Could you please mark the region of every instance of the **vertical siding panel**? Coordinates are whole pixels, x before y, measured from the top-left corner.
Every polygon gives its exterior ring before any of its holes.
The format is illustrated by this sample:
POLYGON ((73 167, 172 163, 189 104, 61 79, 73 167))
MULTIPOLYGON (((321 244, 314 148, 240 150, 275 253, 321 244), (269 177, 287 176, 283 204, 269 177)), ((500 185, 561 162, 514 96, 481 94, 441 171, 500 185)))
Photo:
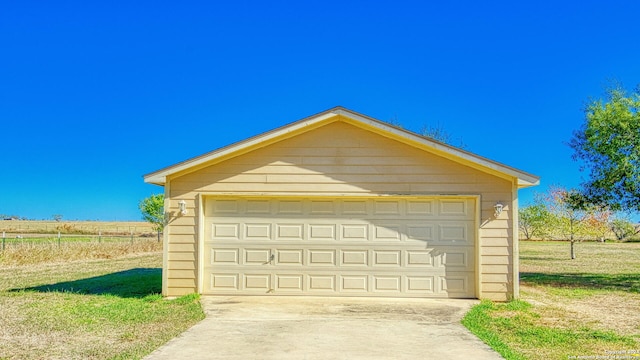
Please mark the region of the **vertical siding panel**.
POLYGON ((173 185, 177 182, 171 181, 166 182, 171 185, 169 191, 170 195, 165 202, 165 206, 168 216, 167 234, 168 242, 165 268, 168 274, 166 279, 167 283, 166 296, 180 296, 197 291, 197 261, 198 253, 197 238, 196 205, 194 192, 176 194, 175 188, 173 185), (186 203, 187 214, 184 215, 180 214, 178 202, 183 199, 186 203))
POLYGON ((518 218, 519 220, 518 211, 519 207, 518 196, 518 191, 517 180, 514 180, 512 187, 512 229, 511 236, 513 253, 512 257, 513 261, 512 276, 512 289, 510 289, 513 298, 517 300, 520 296, 519 277, 519 265, 520 261, 519 256, 519 239, 518 218))
MULTIPOLYGON (((163 257, 162 280, 162 296, 169 296, 169 283, 168 279, 169 272, 168 267, 169 255, 170 233, 171 227, 167 223, 163 229, 163 257)), ((166 217, 166 212, 170 205, 171 193, 171 181, 166 181, 164 188, 164 202, 163 207, 166 217)))

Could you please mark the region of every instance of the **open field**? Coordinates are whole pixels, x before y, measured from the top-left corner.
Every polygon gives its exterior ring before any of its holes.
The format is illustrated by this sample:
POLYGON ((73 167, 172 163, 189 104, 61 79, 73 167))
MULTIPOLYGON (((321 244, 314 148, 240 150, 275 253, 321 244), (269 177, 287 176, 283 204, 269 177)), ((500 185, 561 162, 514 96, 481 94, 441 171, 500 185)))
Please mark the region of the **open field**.
POLYGON ((6 244, 4 250, 0 250, 0 269, 9 266, 17 266, 36 265, 46 263, 65 263, 73 261, 96 259, 114 259, 124 256, 156 252, 162 252, 162 243, 153 238, 138 238, 133 241, 126 240, 97 242, 77 241, 66 241, 60 242, 43 239, 33 242, 28 239, 23 243, 19 242, 6 244))
POLYGON ((106 259, 115 258, 129 254, 144 253, 161 251, 162 243, 149 224, 144 222, 68 222, 0 220, 0 267, 53 262, 62 262, 92 259, 106 259))
POLYGON ((193 295, 165 301, 159 294, 161 287, 161 252, 148 252, 120 256, 109 259, 67 261, 63 263, 49 262, 17 266, 0 265, 0 359, 139 359, 197 322, 204 316, 197 297, 193 295))
POLYGON ((152 234, 154 231, 150 223, 139 221, 67 221, 63 220, 58 222, 53 220, 49 221, 45 220, 40 221, 32 220, 0 220, 0 233, 5 232, 8 236, 26 234, 55 234, 59 232, 63 234, 97 234, 100 232, 105 235, 110 234, 128 235, 132 233, 137 236, 144 234, 152 234))
MULTIPOLYGON (((172 301, 162 300, 159 294, 161 285, 161 244, 151 237, 139 241, 69 242, 60 244, 54 240, 40 237, 37 245, 8 246, 0 258, 0 359, 139 359, 202 318, 203 314, 195 296, 188 296, 172 301)), ((474 308, 463 320, 464 324, 508 359, 564 359, 583 356, 605 356, 616 354, 635 356, 640 348, 640 243, 576 243, 577 260, 569 260, 569 244, 565 242, 538 242, 520 241, 521 275, 521 300, 503 304, 484 302, 474 308)))
POLYGON ((520 241, 521 275, 521 300, 505 304, 496 304, 484 302, 473 309, 464 319, 464 324, 508 359, 565 359, 582 356, 604 357, 623 354, 629 358, 640 356, 640 265, 640 243, 576 243, 577 259, 569 260, 569 242, 536 242, 520 241))

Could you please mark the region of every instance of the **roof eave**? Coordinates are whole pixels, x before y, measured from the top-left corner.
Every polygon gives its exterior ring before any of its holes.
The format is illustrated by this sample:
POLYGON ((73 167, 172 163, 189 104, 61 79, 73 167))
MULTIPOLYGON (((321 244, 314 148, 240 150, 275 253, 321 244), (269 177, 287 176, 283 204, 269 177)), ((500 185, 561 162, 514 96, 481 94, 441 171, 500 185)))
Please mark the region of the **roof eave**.
POLYGON ((517 184, 519 189, 537 186, 540 184, 540 180, 538 177, 532 176, 532 178, 530 179, 526 179, 518 178, 517 184))
POLYGON ((155 176, 152 174, 147 175, 143 176, 145 184, 146 183, 155 185, 164 186, 166 183, 166 176, 155 176))
POLYGON ((335 111, 341 107, 336 107, 300 120, 252 137, 244 140, 212 151, 148 174, 144 176, 144 182, 159 185, 165 185, 167 177, 191 168, 204 164, 221 157, 242 151, 242 150, 253 147, 258 144, 281 137, 286 134, 297 131, 314 124, 335 116, 338 113, 335 111))

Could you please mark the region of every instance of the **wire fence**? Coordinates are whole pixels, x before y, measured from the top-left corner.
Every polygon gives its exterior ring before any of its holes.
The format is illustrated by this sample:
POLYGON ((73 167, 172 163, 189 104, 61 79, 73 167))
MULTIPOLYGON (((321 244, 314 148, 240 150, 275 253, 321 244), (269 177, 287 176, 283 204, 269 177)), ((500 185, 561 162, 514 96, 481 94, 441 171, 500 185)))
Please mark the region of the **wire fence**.
POLYGON ((160 242, 162 237, 162 233, 135 233, 131 231, 127 234, 102 233, 101 231, 94 234, 65 234, 61 232, 51 234, 18 232, 10 232, 2 231, 0 241, 0 251, 4 251, 11 247, 57 246, 57 247, 68 246, 76 244, 112 244, 116 243, 125 244, 127 243, 134 244, 142 242, 160 242))
POLYGON ((132 233, 139 235, 151 233, 155 232, 153 225, 146 222, 131 221, 127 222, 123 221, 121 222, 115 221, 111 222, 105 221, 67 221, 61 222, 53 221, 13 220, 0 220, 0 232, 5 232, 8 234, 56 234, 59 232, 63 234, 81 234, 92 235, 99 234, 128 235, 132 233))
POLYGON ((0 251, 4 251, 9 248, 46 246, 51 248, 84 244, 132 244, 155 241, 160 243, 161 233, 155 231, 152 225, 146 222, 128 221, 76 221, 0 220, 0 251))

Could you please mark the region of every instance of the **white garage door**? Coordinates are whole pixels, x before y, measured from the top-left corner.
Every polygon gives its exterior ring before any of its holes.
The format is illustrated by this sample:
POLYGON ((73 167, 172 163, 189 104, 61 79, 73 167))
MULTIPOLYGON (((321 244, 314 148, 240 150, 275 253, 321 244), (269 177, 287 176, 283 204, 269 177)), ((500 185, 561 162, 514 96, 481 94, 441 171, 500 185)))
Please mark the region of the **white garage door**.
POLYGON ((208 198, 205 202, 205 228, 203 248, 203 293, 226 295, 274 295, 445 297, 475 298, 475 198, 369 198, 365 199, 287 198, 208 198))

